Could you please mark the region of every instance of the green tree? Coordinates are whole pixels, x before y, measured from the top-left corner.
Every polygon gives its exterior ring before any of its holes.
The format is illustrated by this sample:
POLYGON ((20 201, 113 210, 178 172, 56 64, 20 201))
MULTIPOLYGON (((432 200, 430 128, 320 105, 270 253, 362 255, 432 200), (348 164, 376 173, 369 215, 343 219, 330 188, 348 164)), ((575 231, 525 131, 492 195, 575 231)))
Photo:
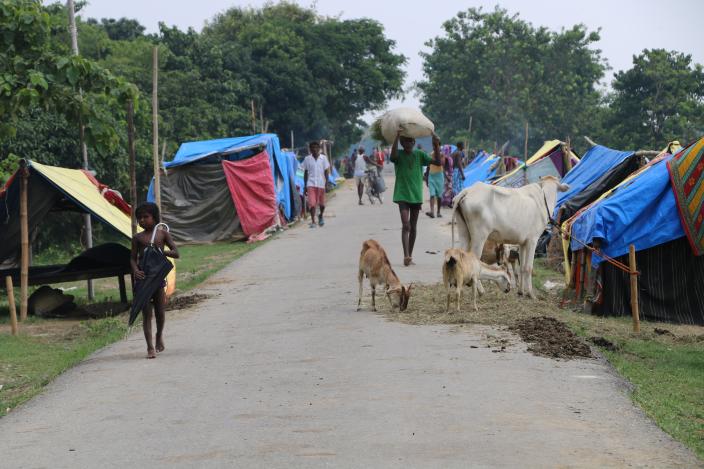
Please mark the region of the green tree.
POLYGON ((555 33, 544 27, 537 28, 498 7, 489 13, 472 7, 444 23, 444 35, 427 42, 432 51, 423 54, 425 79, 417 83, 424 111, 433 119, 441 136, 452 139, 466 137, 469 115, 473 116, 472 142, 512 141, 514 151, 522 147, 525 121, 530 124, 530 146, 535 147, 548 138, 562 138, 582 132, 588 132, 592 125, 590 114, 599 102, 600 96, 596 86, 607 65, 594 45, 599 39, 599 32, 590 32, 581 24, 555 33))
POLYGON ((325 137, 335 140, 338 148, 344 148, 360 135, 360 118, 365 111, 381 109, 387 100, 400 94, 404 73, 401 68, 406 58, 393 52, 395 42, 384 37, 383 25, 369 19, 344 20, 320 16, 312 9, 303 8, 294 4, 284 2, 257 9, 233 8, 216 17, 207 25, 202 34, 205 40, 221 46, 224 70, 244 79, 248 85, 245 108, 252 98, 263 111, 264 117, 270 124, 270 129, 283 137, 294 131, 299 141, 325 137))
POLYGON ((610 97, 610 105, 607 113, 604 139, 617 148, 638 148, 661 149, 671 140, 679 139, 683 144, 704 134, 704 71, 701 64, 693 64, 691 55, 660 49, 646 50, 633 58, 633 68, 617 73, 613 82, 613 92, 610 97))

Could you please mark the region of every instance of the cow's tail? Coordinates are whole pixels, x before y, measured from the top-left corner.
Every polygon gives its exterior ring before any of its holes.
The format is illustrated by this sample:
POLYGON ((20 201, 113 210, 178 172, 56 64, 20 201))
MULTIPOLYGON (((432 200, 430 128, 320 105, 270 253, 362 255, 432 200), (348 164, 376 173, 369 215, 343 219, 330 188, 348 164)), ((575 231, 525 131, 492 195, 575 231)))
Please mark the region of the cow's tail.
POLYGON ((452 243, 451 247, 454 248, 455 246, 455 226, 457 222, 458 210, 459 212, 459 217, 464 220, 464 217, 462 215, 460 206, 466 195, 466 193, 464 190, 453 199, 453 210, 451 224, 451 235, 452 243))

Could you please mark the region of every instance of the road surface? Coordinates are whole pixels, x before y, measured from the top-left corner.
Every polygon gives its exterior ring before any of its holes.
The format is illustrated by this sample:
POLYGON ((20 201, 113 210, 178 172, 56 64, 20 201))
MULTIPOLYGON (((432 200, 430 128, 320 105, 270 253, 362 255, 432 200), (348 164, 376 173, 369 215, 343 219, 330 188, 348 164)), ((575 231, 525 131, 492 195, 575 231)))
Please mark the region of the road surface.
POLYGON ((166 351, 155 360, 147 360, 141 331, 99 352, 49 385, 44 393, 0 420, 0 466, 5 468, 312 467, 368 468, 419 467, 692 467, 702 464, 687 450, 667 436, 630 403, 625 383, 599 360, 556 361, 527 354, 523 346, 512 347, 500 355, 483 346, 487 328, 478 326, 461 332, 445 326, 412 326, 389 322, 368 310, 356 312, 356 269, 361 242, 371 236, 383 244, 403 281, 437 282, 440 278, 440 256, 424 253, 446 249, 449 240, 448 220, 420 219, 414 267, 401 267, 399 218, 395 204, 357 206, 355 189, 348 183, 330 202, 326 227, 311 229, 302 223, 225 268, 198 289, 211 297, 177 318, 166 318, 166 351))

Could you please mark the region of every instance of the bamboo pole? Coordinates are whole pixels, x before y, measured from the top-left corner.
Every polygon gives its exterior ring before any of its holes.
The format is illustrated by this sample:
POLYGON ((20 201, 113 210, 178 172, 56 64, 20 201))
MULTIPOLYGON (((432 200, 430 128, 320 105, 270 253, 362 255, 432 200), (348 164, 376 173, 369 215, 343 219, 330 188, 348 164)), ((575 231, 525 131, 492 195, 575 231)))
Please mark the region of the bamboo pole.
POLYGON ((571 148, 570 137, 568 136, 565 143, 562 148, 563 157, 564 175, 572 169, 571 156, 571 148))
POLYGON ((631 306, 633 321, 633 331, 639 334, 640 330, 639 305, 638 300, 638 284, 635 248, 632 243, 629 247, 629 267, 631 271, 630 276, 630 286, 631 306))
POLYGON ((154 46, 153 49, 152 59, 153 63, 152 75, 153 79, 152 98, 152 110, 153 132, 153 154, 154 188, 154 193, 156 205, 161 209, 160 175, 159 153, 158 149, 159 139, 158 130, 159 132, 158 111, 158 46, 154 46))
POLYGON ((525 124, 524 139, 524 147, 523 170, 523 175, 524 185, 529 183, 527 171, 528 169, 528 162, 527 164, 528 156, 528 123, 526 120, 525 124))
POLYGON ((163 163, 165 158, 166 146, 166 138, 162 143, 162 149, 160 159, 160 170, 163 163))
POLYGON ((469 118, 468 133, 468 137, 465 141, 465 150, 468 151, 469 143, 471 137, 472 125, 473 116, 470 114, 469 118))
POLYGON ((251 108, 252 130, 253 133, 256 133, 256 118, 254 100, 252 99, 250 100, 251 108))
POLYGON ((135 213, 137 202, 136 177, 135 145, 134 132, 134 106, 132 100, 127 101, 127 123, 128 145, 130 180, 130 192, 131 214, 131 227, 133 237, 137 231, 137 225, 135 213))
POLYGON ((18 332, 18 326, 14 293, 14 289, 12 279, 10 275, 5 277, 6 288, 10 318, 11 328, 11 333, 14 337, 18 332))
POLYGON ((259 111, 259 115, 260 129, 260 133, 264 133, 264 122, 263 111, 263 107, 260 102, 259 111))
POLYGON ((291 151, 294 151, 295 147, 294 142, 294 133, 292 129, 290 132, 290 139, 291 151))
POLYGON ((27 319, 28 299, 28 281, 29 259, 28 198, 28 170, 26 166, 26 160, 21 160, 20 177, 20 220, 21 244, 20 289, 21 287, 20 308, 20 320, 23 321, 27 319))
MULTIPOLYGON (((71 38, 71 46, 73 55, 78 56, 79 54, 77 35, 77 30, 75 20, 75 9, 73 0, 67 0, 67 5, 69 24, 69 30, 71 38)), ((89 168, 87 146, 85 142, 85 127, 81 116, 79 127, 79 141, 82 153, 83 169, 87 171, 89 168)), ((92 224, 90 214, 84 214, 85 238, 85 244, 87 249, 92 248, 92 224)), ((88 299, 93 301, 94 297, 93 280, 87 280, 87 287, 88 299)), ((83 95, 82 90, 79 90, 80 99, 83 100, 83 95)))

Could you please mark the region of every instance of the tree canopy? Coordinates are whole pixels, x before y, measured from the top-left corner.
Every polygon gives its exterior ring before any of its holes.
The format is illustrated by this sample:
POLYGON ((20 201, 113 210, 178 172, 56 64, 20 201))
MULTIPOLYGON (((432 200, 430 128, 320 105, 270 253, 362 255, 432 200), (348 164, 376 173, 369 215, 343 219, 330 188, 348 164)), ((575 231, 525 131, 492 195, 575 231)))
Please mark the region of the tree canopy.
POLYGON ((704 131, 704 71, 701 64, 693 64, 691 56, 677 52, 660 49, 645 50, 633 58, 633 67, 626 71, 618 72, 615 76, 609 107, 611 111, 606 118, 607 139, 619 148, 634 148, 638 147, 660 149, 669 141, 678 139, 684 144, 701 136, 704 131))
POLYGON ((159 46, 159 91, 160 139, 167 143, 167 156, 174 153, 179 142, 248 134, 265 130, 279 134, 283 145, 288 145, 291 130, 297 142, 323 138, 334 140, 337 148, 343 148, 361 134, 361 116, 367 111, 382 108, 388 99, 400 95, 406 58, 394 52, 395 43, 386 37, 381 23, 367 19, 344 20, 319 15, 314 9, 283 2, 259 8, 233 8, 213 17, 201 33, 161 24, 157 34, 145 34, 145 28, 135 19, 87 19, 77 16, 80 57, 70 54, 67 11, 62 3, 43 6, 40 0, 0 0, 0 114, 10 117, 1 122, 0 156, 6 163, 11 154, 70 167, 79 167, 78 121, 86 125, 90 165, 105 182, 126 193, 128 188, 125 99, 138 99, 135 116, 139 193, 143 197, 151 176, 151 135, 152 47, 159 46), (252 103, 256 111, 253 124, 252 103))
POLYGON ((607 66, 598 49, 593 48, 600 35, 580 24, 556 33, 544 27, 537 28, 498 7, 489 13, 475 7, 459 13, 443 25, 444 35, 427 42, 432 51, 423 54, 425 79, 417 84, 424 110, 435 123, 445 138, 465 137, 467 133, 469 115, 473 117, 472 141, 491 142, 512 139, 513 145, 522 146, 525 121, 530 125, 531 146, 536 146, 541 140, 583 132, 591 128, 590 115, 601 99, 596 85, 603 76, 607 66))

